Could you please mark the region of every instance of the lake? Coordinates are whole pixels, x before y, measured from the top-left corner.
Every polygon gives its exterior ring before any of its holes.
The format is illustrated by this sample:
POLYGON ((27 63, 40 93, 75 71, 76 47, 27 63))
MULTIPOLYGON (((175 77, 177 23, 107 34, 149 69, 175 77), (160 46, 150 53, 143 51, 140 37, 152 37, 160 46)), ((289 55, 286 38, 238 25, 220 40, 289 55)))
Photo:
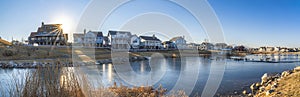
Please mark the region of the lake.
MULTIPOLYGON (((236 61, 229 59, 225 57, 194 57, 172 58, 156 57, 149 60, 139 61, 130 62, 130 64, 125 65, 119 64, 103 64, 90 66, 72 67, 66 67, 63 69, 71 69, 77 72, 84 73, 94 86, 96 87, 100 84, 106 87, 112 86, 114 82, 130 87, 135 86, 142 86, 153 85, 155 88, 161 85, 165 88, 170 91, 175 90, 183 90, 187 91, 187 94, 194 95, 201 95, 204 90, 207 93, 215 93, 216 96, 223 95, 241 94, 242 91, 249 88, 252 83, 259 82, 261 77, 264 73, 278 73, 283 71, 288 70, 300 65, 300 62, 292 63, 272 63, 254 62, 236 61)), ((2 87, 12 82, 12 76, 22 79, 25 73, 35 69, 0 69, 0 83, 2 87)), ((290 57, 294 60, 299 60, 300 58, 296 56, 291 55, 290 57)), ((289 56, 286 56, 284 60, 288 60, 289 56)))

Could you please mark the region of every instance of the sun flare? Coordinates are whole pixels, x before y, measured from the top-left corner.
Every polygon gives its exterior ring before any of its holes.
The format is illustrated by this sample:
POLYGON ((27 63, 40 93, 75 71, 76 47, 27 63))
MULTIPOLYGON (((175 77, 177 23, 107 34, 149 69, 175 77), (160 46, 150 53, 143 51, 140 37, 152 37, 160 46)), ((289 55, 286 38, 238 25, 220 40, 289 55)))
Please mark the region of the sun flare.
POLYGON ((69 19, 71 18, 65 15, 60 15, 62 16, 55 16, 55 17, 52 21, 51 23, 56 24, 62 24, 61 28, 62 28, 64 33, 70 33, 72 29, 72 21, 69 19))

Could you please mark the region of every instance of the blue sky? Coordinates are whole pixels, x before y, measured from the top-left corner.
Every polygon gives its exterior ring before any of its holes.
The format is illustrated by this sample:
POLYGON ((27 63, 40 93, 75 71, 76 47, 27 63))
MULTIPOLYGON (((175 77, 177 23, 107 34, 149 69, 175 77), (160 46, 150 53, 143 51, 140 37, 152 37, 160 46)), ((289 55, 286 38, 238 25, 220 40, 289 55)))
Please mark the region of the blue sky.
MULTIPOLYGON (((234 44, 238 45, 243 44, 252 47, 265 46, 277 46, 300 47, 300 41, 298 37, 300 34, 300 0, 208 0, 218 17, 223 29, 226 41, 229 44, 234 44)), ((21 40, 22 38, 26 39, 30 33, 36 31, 38 26, 40 26, 42 21, 46 23, 60 23, 60 21, 64 22, 67 26, 65 31, 72 32, 76 27, 81 15, 90 1, 88 0, 0 0, 0 13, 1 11, 0 20, 0 36, 5 39, 10 40, 12 38, 21 40)), ((202 42, 207 36, 202 30, 197 28, 199 24, 192 22, 185 22, 193 20, 189 15, 183 15, 184 11, 171 4, 165 3, 163 1, 155 0, 158 2, 175 9, 175 12, 182 13, 177 15, 172 12, 164 12, 167 14, 161 14, 156 16, 167 16, 163 18, 169 17, 174 20, 180 25, 187 26, 198 30, 201 32, 195 31, 188 31, 188 32, 195 42, 202 42)), ((102 30, 113 29, 118 29, 113 27, 116 18, 111 19, 112 21, 107 20, 106 28, 98 28, 102 30)), ((119 9, 124 15, 131 16, 135 11, 124 8, 123 9, 119 9)), ((132 19, 132 23, 136 23, 140 21, 142 17, 137 17, 137 19, 132 19)), ((156 18, 153 18, 143 22, 151 23, 156 18)), ((154 6, 163 11, 164 7, 154 6)), ((128 25, 124 25, 127 29, 132 30, 128 25)), ((157 23, 161 25, 167 25, 163 23, 157 23)), ((118 10, 114 11, 117 16, 118 10)), ((144 18, 148 16, 140 15, 144 18)), ((137 11, 141 11, 141 9, 136 9, 137 11)), ((142 28, 139 24, 138 28, 142 28)), ((98 29, 90 29, 94 31, 98 29)), ((135 30, 139 32, 143 30, 135 30)), ((143 7, 142 5, 137 7, 143 7)), ((114 17, 114 13, 111 16, 114 17)), ((148 18, 151 17, 149 14, 148 18)))

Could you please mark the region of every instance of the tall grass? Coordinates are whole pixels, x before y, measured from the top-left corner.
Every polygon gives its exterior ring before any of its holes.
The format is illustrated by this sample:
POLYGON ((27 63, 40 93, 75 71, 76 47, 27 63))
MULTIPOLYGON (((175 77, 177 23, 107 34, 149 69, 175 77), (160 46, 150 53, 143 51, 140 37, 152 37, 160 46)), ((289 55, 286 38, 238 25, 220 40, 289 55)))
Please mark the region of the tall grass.
POLYGON ((68 69, 59 67, 60 66, 54 66, 56 67, 38 68, 30 72, 26 73, 24 78, 13 75, 12 80, 8 86, 4 87, 2 86, 0 90, 1 94, 0 96, 5 97, 59 97, 96 97, 94 96, 101 97, 111 97, 116 95, 112 93, 103 87, 95 89, 89 82, 86 77, 85 75, 79 74, 72 69, 68 69))
POLYGON ((31 70, 25 74, 19 73, 21 74, 13 74, 11 82, 5 87, 1 86, 0 91, 0 96, 3 97, 158 97, 162 96, 171 97, 187 97, 183 91, 179 91, 175 93, 171 93, 170 95, 165 95, 167 90, 161 86, 155 89, 151 86, 145 86, 135 87, 129 88, 125 86, 117 86, 116 83, 112 86, 107 88, 102 86, 99 80, 98 83, 101 86, 93 86, 90 82, 85 74, 77 71, 75 73, 76 67, 70 67, 66 68, 55 65, 57 66, 43 68, 41 67, 31 70), (22 76, 19 75, 24 75, 22 76))

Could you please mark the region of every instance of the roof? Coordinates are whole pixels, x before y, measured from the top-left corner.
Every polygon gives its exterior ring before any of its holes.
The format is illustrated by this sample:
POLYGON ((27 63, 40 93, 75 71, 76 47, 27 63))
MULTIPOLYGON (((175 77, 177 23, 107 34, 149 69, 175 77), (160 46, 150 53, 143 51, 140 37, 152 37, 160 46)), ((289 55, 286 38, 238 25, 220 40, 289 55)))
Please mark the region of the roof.
POLYGON ((170 44, 174 42, 168 41, 164 41, 163 44, 170 44))
POLYGON ((0 44, 8 45, 12 45, 12 43, 7 41, 3 39, 0 39, 0 44))
POLYGON ((84 37, 84 34, 80 33, 73 33, 73 37, 84 37))
POLYGON ((103 37, 103 33, 100 31, 90 31, 87 33, 93 33, 98 37, 103 37))
POLYGON ((35 37, 37 34, 37 32, 31 32, 31 33, 29 37, 35 37))
POLYGON ((117 33, 124 34, 129 34, 127 35, 131 36, 131 33, 127 31, 114 31, 110 30, 109 32, 108 30, 108 35, 116 35, 117 33))
POLYGON ((160 41, 162 41, 157 38, 158 37, 152 36, 140 36, 141 39, 148 40, 160 41))
POLYGON ((228 45, 225 43, 217 43, 214 45, 228 45))
POLYGON ((179 37, 175 37, 171 39, 169 40, 171 41, 176 41, 176 40, 181 38, 184 39, 182 36, 177 36, 179 37))

